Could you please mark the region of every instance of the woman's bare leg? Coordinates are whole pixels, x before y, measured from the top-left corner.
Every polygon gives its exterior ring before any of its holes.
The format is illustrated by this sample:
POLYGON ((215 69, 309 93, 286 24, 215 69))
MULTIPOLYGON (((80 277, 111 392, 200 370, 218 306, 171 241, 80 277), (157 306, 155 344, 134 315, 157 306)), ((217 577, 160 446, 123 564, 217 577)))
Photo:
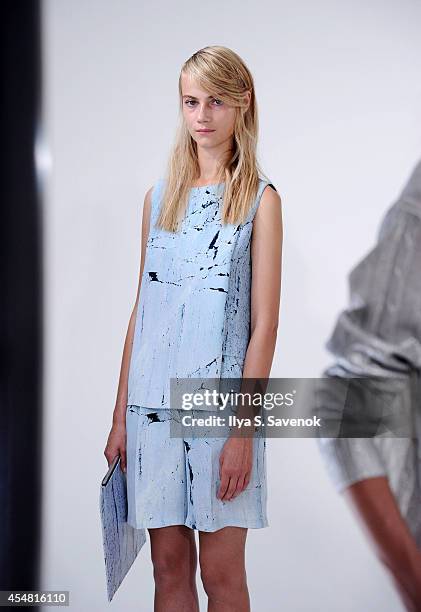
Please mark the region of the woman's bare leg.
POLYGON ((183 525, 176 525, 165 527, 148 529, 150 535, 151 549, 151 554, 155 584, 154 612, 199 612, 199 606, 196 582, 197 554, 195 539, 193 530, 183 525))
POLYGON ((250 612, 250 604, 245 565, 245 546, 247 534, 247 529, 238 527, 226 527, 214 532, 207 532, 199 531, 199 553, 200 573, 204 588, 208 596, 208 612, 250 612))

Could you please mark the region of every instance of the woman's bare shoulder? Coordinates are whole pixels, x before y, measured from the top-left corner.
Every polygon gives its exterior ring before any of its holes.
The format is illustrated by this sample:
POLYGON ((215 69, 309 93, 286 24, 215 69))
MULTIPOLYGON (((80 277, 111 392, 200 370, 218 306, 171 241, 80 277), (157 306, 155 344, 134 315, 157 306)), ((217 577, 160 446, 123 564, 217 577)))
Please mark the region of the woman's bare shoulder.
POLYGON ((280 196, 278 192, 272 184, 268 183, 264 188, 261 196, 259 205, 257 209, 256 220, 258 220, 261 216, 269 220, 271 218, 277 218, 282 210, 282 201, 280 196))
POLYGON ((160 178, 158 178, 152 186, 146 191, 144 199, 144 204, 150 211, 151 205, 151 204, 154 192, 155 192, 161 189, 163 185, 164 179, 160 178))
POLYGON ((265 207, 278 206, 282 206, 282 201, 280 195, 275 187, 272 183, 268 183, 263 190, 262 197, 261 196, 262 203, 266 201, 265 207))

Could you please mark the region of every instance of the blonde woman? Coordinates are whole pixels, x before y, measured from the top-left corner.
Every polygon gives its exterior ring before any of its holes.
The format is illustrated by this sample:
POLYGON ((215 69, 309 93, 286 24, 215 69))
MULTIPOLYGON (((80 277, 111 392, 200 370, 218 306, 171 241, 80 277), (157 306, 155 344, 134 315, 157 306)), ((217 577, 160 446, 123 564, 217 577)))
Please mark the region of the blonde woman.
MULTIPOLYGON (((194 530, 198 530, 200 574, 209 602, 208 611, 249 611, 250 605, 245 566, 246 530, 267 527, 266 444, 264 436, 231 435, 237 427, 226 427, 220 435, 170 435, 170 426, 180 422, 186 411, 170 406, 170 379, 269 378, 276 341, 280 301, 282 256, 282 223, 281 200, 274 186, 261 175, 256 157, 258 126, 257 106, 252 75, 240 57, 227 47, 213 46, 198 50, 182 67, 179 78, 180 122, 165 179, 159 179, 145 195, 142 224, 142 245, 138 290, 126 337, 112 427, 104 453, 109 464, 118 453, 127 476, 129 524, 149 531, 155 583, 155 612, 199 611, 196 583, 197 554, 194 530)), ((195 406, 188 414, 193 417, 211 413, 217 408, 195 406)))

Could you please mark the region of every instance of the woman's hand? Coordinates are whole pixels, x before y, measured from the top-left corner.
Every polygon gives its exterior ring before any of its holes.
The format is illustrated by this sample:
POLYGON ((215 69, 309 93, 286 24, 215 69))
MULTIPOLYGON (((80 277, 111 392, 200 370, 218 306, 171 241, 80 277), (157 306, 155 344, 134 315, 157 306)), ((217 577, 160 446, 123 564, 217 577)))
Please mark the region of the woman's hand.
POLYGON ((234 498, 246 488, 250 480, 252 467, 253 451, 253 437, 229 437, 225 443, 220 455, 220 486, 217 494, 217 498, 223 501, 228 501, 234 498))
POLYGON ((114 422, 112 426, 104 453, 109 467, 118 454, 121 458, 120 462, 121 468, 126 473, 126 427, 124 422, 120 421, 121 422, 114 422))

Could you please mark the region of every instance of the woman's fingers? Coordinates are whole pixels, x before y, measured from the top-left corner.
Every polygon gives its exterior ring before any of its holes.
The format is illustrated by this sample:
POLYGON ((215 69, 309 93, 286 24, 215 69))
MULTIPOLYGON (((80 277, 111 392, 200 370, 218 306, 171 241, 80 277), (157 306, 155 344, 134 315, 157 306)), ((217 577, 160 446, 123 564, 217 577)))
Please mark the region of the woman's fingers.
POLYGON ((250 480, 250 473, 246 473, 243 475, 241 475, 238 479, 237 483, 236 488, 232 496, 232 499, 238 496, 247 486, 250 480))
POLYGON ((248 472, 245 477, 244 483, 243 490, 248 486, 251 479, 251 472, 248 472))
POLYGON ((239 476, 232 476, 230 479, 230 483, 227 492, 226 497, 227 501, 231 500, 232 499, 240 492, 242 491, 238 489, 240 478, 239 476))
POLYGON ((111 464, 114 459, 114 458, 117 453, 112 451, 108 445, 104 451, 104 454, 106 458, 108 465, 109 468, 111 464))
POLYGON ((239 495, 247 486, 250 480, 249 472, 244 475, 235 476, 237 475, 229 475, 226 471, 222 470, 222 476, 220 486, 218 491, 217 496, 222 501, 229 501, 233 499, 239 495))
POLYGON ((121 459, 121 467, 123 471, 126 471, 126 428, 120 425, 117 426, 113 425, 109 434, 106 447, 105 446, 104 454, 108 463, 109 468, 116 456, 120 455, 121 459))
POLYGON ((217 498, 221 500, 224 496, 228 488, 229 484, 229 478, 226 472, 222 469, 221 472, 221 480, 219 488, 217 494, 217 498))
POLYGON ((217 494, 217 498, 224 501, 229 501, 239 495, 247 486, 250 480, 252 463, 252 450, 248 445, 243 443, 239 446, 235 438, 228 440, 219 457, 220 485, 217 494))
POLYGON ((127 468, 126 449, 124 448, 125 449, 121 449, 120 454, 121 458, 120 462, 121 468, 123 472, 126 472, 127 468))
POLYGON ((242 478, 239 478, 238 484, 237 486, 237 490, 233 497, 235 497, 240 493, 246 488, 249 481, 248 474, 246 473, 242 478))

